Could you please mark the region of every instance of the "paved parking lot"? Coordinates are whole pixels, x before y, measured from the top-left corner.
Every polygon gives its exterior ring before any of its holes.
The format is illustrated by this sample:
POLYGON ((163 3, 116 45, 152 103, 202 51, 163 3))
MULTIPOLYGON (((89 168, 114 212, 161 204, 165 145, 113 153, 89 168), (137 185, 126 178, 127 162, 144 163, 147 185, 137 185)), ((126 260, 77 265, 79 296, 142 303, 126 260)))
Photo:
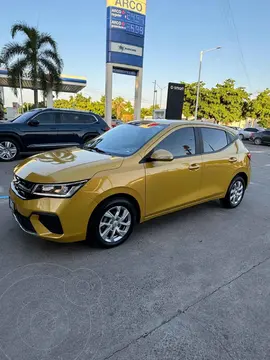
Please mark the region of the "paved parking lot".
MULTIPOLYGON (((0 348, 0 359, 23 359, 108 360, 221 359, 258 360, 269 359, 270 347, 270 221, 270 147, 248 145, 252 153, 253 174, 252 181, 241 206, 234 210, 224 210, 216 201, 151 221, 138 227, 130 240, 118 248, 107 250, 87 247, 84 243, 61 245, 48 242, 23 234, 14 223, 6 200, 0 200, 0 348)), ((6 195, 14 164, 0 163, 0 195, 6 195)))

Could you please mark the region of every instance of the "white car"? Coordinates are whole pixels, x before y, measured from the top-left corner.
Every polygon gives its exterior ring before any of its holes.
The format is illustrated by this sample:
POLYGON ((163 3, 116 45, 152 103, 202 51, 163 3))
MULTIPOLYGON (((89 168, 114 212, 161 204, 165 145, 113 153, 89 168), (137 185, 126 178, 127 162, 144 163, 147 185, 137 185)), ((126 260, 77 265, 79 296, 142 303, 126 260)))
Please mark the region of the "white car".
POLYGON ((251 128, 247 128, 239 130, 238 135, 239 133, 239 138, 242 140, 249 140, 252 134, 260 131, 262 131, 265 129, 257 128, 253 128, 249 127, 251 128))

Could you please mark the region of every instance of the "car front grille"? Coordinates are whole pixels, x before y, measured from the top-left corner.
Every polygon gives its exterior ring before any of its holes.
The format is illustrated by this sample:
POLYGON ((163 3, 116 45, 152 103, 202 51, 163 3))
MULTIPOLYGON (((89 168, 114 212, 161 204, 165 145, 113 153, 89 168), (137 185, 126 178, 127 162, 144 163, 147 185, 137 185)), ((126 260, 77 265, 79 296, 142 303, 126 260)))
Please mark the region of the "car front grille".
POLYGON ((26 200, 35 199, 39 197, 37 196, 32 194, 32 192, 36 184, 23 179, 22 179, 16 175, 14 175, 13 181, 13 185, 19 197, 26 200))

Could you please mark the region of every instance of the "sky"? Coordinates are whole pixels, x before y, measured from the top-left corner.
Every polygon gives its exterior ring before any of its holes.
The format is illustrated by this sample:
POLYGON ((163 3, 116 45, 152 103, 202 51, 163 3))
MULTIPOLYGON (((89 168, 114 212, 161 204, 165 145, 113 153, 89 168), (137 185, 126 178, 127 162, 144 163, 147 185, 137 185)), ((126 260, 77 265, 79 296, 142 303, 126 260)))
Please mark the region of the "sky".
MULTIPOLYGON (((270 12, 270 0, 246 1, 248 0, 147 0, 147 10, 143 86, 143 106, 150 106, 153 102, 153 83, 155 79, 161 88, 165 87, 170 82, 197 82, 200 51, 222 45, 221 50, 205 54, 202 73, 202 79, 209 88, 229 78, 235 79, 237 85, 246 87, 249 92, 254 94, 270 86, 270 46, 269 42, 270 26, 269 16, 270 12)), ((104 94, 105 83, 106 35, 106 0, 48 0, 44 1, 30 0, 12 0, 1 13, 0 30, 0 48, 11 40, 10 27, 14 22, 23 21, 32 26, 38 26, 40 31, 49 32, 58 43, 60 53, 64 61, 64 74, 86 76, 88 84, 83 93, 97 99, 104 94)), ((134 77, 114 74, 113 96, 122 96, 129 100, 134 101, 134 77)), ((5 90, 6 105, 10 105, 15 99, 10 90, 5 90)), ((33 101, 32 91, 24 90, 24 101, 33 101)), ((164 107, 166 98, 164 89, 162 107, 164 107)), ((60 94, 61 99, 70 96, 60 94)))

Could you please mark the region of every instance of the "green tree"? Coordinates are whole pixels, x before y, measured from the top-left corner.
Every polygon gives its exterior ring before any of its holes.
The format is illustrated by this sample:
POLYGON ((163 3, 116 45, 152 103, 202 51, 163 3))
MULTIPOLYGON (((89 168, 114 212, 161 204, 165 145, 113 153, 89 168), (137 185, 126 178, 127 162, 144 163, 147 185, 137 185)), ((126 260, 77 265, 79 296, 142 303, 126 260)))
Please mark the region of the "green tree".
POLYGON ((207 93, 206 101, 207 101, 206 113, 206 117, 210 119, 214 119, 216 122, 220 122, 224 124, 228 124, 234 121, 242 119, 246 116, 249 109, 249 101, 250 103, 249 95, 243 87, 235 88, 235 81, 231 79, 226 79, 223 84, 218 84, 207 93))
POLYGON ((102 96, 99 101, 96 101, 92 102, 91 107, 91 111, 92 111, 97 114, 104 118, 105 116, 105 96, 102 96))
POLYGON ((40 84, 42 90, 45 95, 47 94, 48 85, 53 86, 57 94, 60 88, 61 80, 60 76, 63 66, 63 62, 58 52, 56 41, 47 33, 42 33, 36 28, 23 23, 15 23, 11 28, 11 35, 13 40, 17 33, 22 33, 25 37, 24 43, 12 42, 6 44, 3 48, 0 56, 8 71, 9 86, 13 89, 16 96, 19 85, 19 80, 20 76, 27 76, 32 81, 34 92, 34 103, 36 108, 38 105, 38 84, 40 84))
POLYGON ((142 108, 141 111, 141 119, 143 119, 147 116, 153 116, 154 109, 160 109, 160 106, 159 105, 155 105, 155 107, 152 106, 154 105, 150 106, 149 108, 142 108))
POLYGON ((70 100, 62 99, 58 99, 54 101, 54 107, 56 108, 69 109, 73 108, 71 106, 71 104, 70 100))
MULTIPOLYGON (((249 95, 243 87, 235 88, 235 80, 229 79, 222 84, 217 84, 215 88, 209 89, 205 88, 205 84, 201 82, 200 89, 200 93, 198 114, 198 118, 212 119, 220 123, 228 124, 236 120, 239 120, 247 117, 251 111, 249 95)), ((184 116, 188 119, 194 117, 195 111, 197 87, 197 83, 192 83, 190 84, 186 84, 183 111, 184 116)))
MULTIPOLYGON (((185 83, 185 93, 184 98, 183 115, 187 118, 185 119, 194 118, 195 114, 196 101, 197 91, 197 83, 190 83, 192 84, 185 83)), ((205 85, 202 81, 200 84, 200 94, 199 103, 198 114, 198 118, 202 118, 206 117, 208 110, 208 105, 207 98, 209 90, 205 88, 205 85)))
POLYGON ((266 128, 270 128, 270 89, 266 89, 257 96, 257 98, 252 100, 251 104, 252 110, 251 110, 253 117, 259 119, 259 123, 262 127, 266 128))
POLYGON ((86 111, 91 111, 91 97, 86 97, 81 94, 78 94, 74 97, 70 97, 70 99, 71 107, 74 109, 86 111))

